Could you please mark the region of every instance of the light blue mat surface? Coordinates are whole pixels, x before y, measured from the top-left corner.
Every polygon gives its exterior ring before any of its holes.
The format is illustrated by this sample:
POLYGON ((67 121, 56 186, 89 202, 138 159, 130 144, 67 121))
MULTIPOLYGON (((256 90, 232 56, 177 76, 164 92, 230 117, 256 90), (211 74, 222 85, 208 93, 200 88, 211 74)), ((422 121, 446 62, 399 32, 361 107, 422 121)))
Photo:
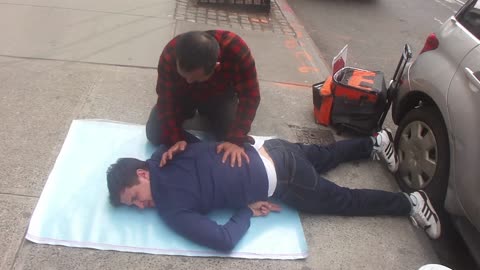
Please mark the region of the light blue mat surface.
MULTIPOLYGON (((144 126, 98 120, 74 120, 63 146, 45 186, 31 219, 26 238, 37 243, 122 251, 191 256, 220 256, 249 258, 292 259, 305 258, 307 254, 307 247, 301 223, 297 212, 283 204, 281 213, 272 213, 266 217, 251 218, 251 227, 233 251, 229 253, 218 252, 191 242, 178 235, 164 225, 154 209, 141 210, 131 207, 112 207, 109 203, 105 176, 107 167, 121 157, 135 157, 141 159, 148 159, 155 148, 146 141, 144 126)), ((232 212, 228 210, 213 212, 210 216, 219 223, 224 224, 230 217, 232 212)), ((254 137, 259 142, 267 137, 254 137)), ((197 133, 201 138, 204 134, 197 133)))

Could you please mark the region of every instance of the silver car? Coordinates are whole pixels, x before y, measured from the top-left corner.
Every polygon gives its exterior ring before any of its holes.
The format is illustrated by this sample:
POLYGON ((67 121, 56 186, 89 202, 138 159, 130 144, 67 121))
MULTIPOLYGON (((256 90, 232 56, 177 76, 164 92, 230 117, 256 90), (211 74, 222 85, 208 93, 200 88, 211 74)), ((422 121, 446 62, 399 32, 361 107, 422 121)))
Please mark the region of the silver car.
POLYGON ((396 94, 392 110, 393 121, 399 126, 395 138, 395 146, 399 153, 400 165, 396 177, 401 188, 408 191, 422 189, 428 193, 437 207, 444 207, 451 216, 454 223, 465 240, 476 260, 480 265, 480 40, 480 0, 470 0, 453 16, 444 23, 438 31, 429 35, 423 49, 413 63, 406 69, 399 89, 396 94))

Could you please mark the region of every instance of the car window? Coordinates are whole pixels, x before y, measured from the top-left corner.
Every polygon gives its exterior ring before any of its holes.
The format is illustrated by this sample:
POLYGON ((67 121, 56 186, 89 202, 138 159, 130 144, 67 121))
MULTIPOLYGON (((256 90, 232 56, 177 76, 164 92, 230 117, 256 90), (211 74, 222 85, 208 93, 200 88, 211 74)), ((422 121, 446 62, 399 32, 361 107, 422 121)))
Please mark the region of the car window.
POLYGON ((480 3, 478 0, 474 5, 470 5, 465 11, 461 13, 457 19, 461 24, 475 36, 479 39, 480 39, 480 3))

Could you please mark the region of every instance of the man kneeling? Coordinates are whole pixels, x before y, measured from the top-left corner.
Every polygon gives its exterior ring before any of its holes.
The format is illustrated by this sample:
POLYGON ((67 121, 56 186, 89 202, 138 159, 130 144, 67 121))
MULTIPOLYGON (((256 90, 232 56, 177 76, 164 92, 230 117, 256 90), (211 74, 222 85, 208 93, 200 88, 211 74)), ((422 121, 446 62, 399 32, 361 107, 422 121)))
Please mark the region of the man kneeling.
POLYGON ((216 142, 201 142, 193 144, 183 152, 176 155, 163 166, 167 147, 161 147, 146 161, 130 158, 121 158, 107 170, 107 180, 111 203, 116 206, 121 204, 132 205, 142 208, 155 207, 165 223, 178 233, 195 242, 213 249, 227 251, 233 249, 249 228, 251 216, 266 216, 271 211, 280 211, 279 205, 268 202, 269 197, 276 198, 302 212, 321 214, 351 216, 372 216, 376 215, 411 216, 413 223, 422 227, 431 238, 439 238, 441 230, 439 219, 428 198, 423 191, 414 192, 410 194, 364 189, 351 189, 334 184, 320 175, 343 162, 369 158, 373 155, 380 157, 392 172, 398 168, 398 160, 394 151, 391 132, 386 129, 371 137, 340 141, 327 146, 296 144, 278 139, 267 140, 258 150, 250 146, 244 147, 251 161, 239 167, 224 163, 223 155, 216 153, 216 142), (221 208, 231 208, 237 210, 226 224, 220 225, 205 216, 209 211, 221 208))

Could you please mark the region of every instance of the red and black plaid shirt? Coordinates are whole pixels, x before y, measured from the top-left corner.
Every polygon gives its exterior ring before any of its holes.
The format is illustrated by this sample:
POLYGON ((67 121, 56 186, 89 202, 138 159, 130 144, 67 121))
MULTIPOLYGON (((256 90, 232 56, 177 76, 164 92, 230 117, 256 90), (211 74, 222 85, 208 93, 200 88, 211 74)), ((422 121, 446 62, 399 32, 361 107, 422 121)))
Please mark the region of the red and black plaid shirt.
POLYGON ((171 145, 185 139, 182 130, 182 124, 185 119, 184 107, 186 100, 196 104, 204 103, 213 97, 221 96, 232 84, 239 99, 235 120, 231 125, 227 135, 227 141, 237 144, 248 142, 252 143, 253 139, 247 135, 251 128, 260 100, 259 87, 254 60, 246 43, 237 35, 228 31, 217 30, 206 32, 215 37, 220 46, 220 53, 218 61, 222 67, 217 71, 206 81, 199 83, 189 84, 177 71, 175 47, 176 37, 168 43, 161 54, 158 67, 158 77, 156 91, 158 95, 157 106, 161 123, 161 143, 171 145))

